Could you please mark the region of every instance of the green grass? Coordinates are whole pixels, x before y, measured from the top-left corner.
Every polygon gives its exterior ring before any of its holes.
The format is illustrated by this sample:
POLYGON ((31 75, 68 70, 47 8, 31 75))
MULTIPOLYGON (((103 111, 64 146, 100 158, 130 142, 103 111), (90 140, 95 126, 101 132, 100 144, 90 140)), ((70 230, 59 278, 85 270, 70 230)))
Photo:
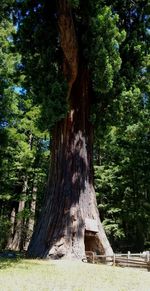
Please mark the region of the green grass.
POLYGON ((150 291, 150 273, 146 271, 136 269, 123 268, 100 265, 95 265, 74 261, 51 261, 35 260, 19 259, 12 260, 14 259, 9 260, 3 259, 0 260, 0 291, 25 291, 23 290, 31 291, 57 291, 61 290, 67 291, 71 290, 76 291, 92 291, 97 290, 108 291, 106 290, 115 291, 128 291, 132 290, 143 291, 150 291))

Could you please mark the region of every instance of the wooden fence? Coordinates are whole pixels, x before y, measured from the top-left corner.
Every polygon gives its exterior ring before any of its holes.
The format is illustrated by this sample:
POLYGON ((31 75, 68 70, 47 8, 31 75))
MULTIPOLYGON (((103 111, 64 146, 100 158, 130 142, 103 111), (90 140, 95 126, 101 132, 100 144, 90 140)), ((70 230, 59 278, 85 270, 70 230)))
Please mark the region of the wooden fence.
POLYGON ((91 251, 86 251, 86 258, 87 262, 94 263, 102 263, 111 265, 116 266, 126 267, 145 268, 149 271, 150 271, 150 252, 148 251, 141 253, 129 253, 131 252, 120 254, 122 253, 115 253, 111 256, 102 255, 98 255, 95 253, 91 251))

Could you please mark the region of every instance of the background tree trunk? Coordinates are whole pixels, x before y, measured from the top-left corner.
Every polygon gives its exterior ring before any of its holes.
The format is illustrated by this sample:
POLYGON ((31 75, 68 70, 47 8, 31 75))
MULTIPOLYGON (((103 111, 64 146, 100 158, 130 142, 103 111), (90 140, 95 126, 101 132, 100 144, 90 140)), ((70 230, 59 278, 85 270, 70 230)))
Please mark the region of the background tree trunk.
POLYGON ((23 246, 22 245, 23 226, 23 220, 22 213, 25 207, 25 202, 27 191, 27 178, 25 177, 23 189, 19 203, 18 210, 18 212, 16 216, 16 222, 14 234, 12 242, 9 247, 10 249, 18 251, 18 250, 22 249, 23 246))
POLYGON ((32 198, 30 206, 30 216, 28 221, 27 224, 26 239, 25 238, 24 250, 27 250, 30 242, 30 238, 31 239, 34 227, 35 219, 36 204, 37 194, 37 187, 35 186, 33 186, 32 198))
POLYGON ((13 240, 13 236, 15 227, 15 223, 16 211, 15 207, 13 207, 11 212, 10 221, 11 224, 10 231, 6 247, 6 249, 11 249, 11 247, 13 240))
POLYGON ((44 257, 59 258, 64 256, 69 257, 83 258, 85 255, 85 250, 92 250, 104 254, 112 254, 112 250, 107 239, 99 218, 93 182, 92 148, 93 140, 93 130, 89 120, 90 113, 89 110, 91 103, 91 97, 90 93, 88 72, 86 68, 82 66, 79 71, 80 72, 72 88, 70 100, 70 111, 65 119, 57 124, 53 133, 53 145, 51 166, 51 170, 48 183, 48 190, 45 199, 45 204, 38 224, 35 231, 28 250, 30 256, 37 257, 44 257), (90 221, 90 223, 95 225, 94 230, 86 226, 86 221, 90 221))
POLYGON ((20 200, 22 201, 19 201, 18 214, 17 212, 18 218, 16 218, 17 222, 16 223, 14 235, 13 239, 10 245, 9 246, 10 249, 12 250, 16 250, 16 251, 20 250, 22 235, 22 226, 23 222, 21 217, 21 213, 24 209, 25 205, 25 201, 24 200, 20 200))

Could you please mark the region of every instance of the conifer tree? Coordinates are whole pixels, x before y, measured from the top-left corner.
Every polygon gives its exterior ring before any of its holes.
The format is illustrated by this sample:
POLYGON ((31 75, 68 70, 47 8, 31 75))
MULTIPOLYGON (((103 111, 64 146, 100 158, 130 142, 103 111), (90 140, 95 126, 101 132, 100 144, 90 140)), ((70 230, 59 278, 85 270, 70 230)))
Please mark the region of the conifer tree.
POLYGON ((49 136, 47 132, 42 131, 38 129, 39 115, 40 110, 39 106, 34 106, 31 96, 27 95, 22 86, 22 82, 24 77, 21 71, 20 55, 16 51, 14 43, 14 39, 16 32, 16 28, 13 23, 14 1, 1 1, 0 6, 0 64, 0 117, 0 234, 0 249, 5 247, 12 249, 17 250, 24 249, 25 241, 28 245, 33 229, 35 212, 35 201, 37 198, 37 204, 42 195, 44 186, 40 184, 45 184, 45 177, 47 173, 46 166, 49 154, 47 148, 44 143, 49 140, 49 136))
POLYGON ((0 230, 1 236, 0 243, 0 247, 4 246, 5 241, 6 242, 8 230, 10 225, 8 217, 9 209, 7 202, 9 198, 8 189, 10 185, 9 174, 9 166, 7 160, 9 157, 9 152, 5 149, 7 149, 9 134, 7 128, 8 123, 12 123, 13 118, 12 114, 16 114, 16 97, 14 93, 13 86, 13 76, 15 69, 15 65, 18 60, 18 54, 13 54, 14 46, 12 40, 12 34, 14 31, 11 14, 11 9, 9 9, 9 4, 12 5, 14 1, 1 1, 0 6, 0 210, 0 230))
POLYGON ((18 1, 19 28, 16 43, 22 56, 23 69, 26 76, 24 87, 33 94, 34 101, 41 103, 44 113, 43 118, 52 132, 52 145, 51 164, 46 197, 42 212, 29 247, 29 255, 36 257, 76 257, 81 259, 85 254, 86 249, 109 255, 113 253, 99 219, 93 182, 93 164, 92 160, 93 128, 90 118, 92 106, 106 93, 112 88, 114 77, 121 64, 119 53, 119 45, 125 36, 117 27, 118 16, 111 11, 110 7, 104 5, 104 1, 79 1, 63 0, 50 2, 51 1, 18 1))
POLYGON ((115 81, 112 93, 113 98, 108 107, 101 121, 100 135, 98 140, 98 149, 97 154, 100 158, 96 160, 97 166, 95 172, 99 207, 103 217, 105 227, 114 247, 126 250, 141 251, 149 246, 150 236, 149 219, 150 221, 149 209, 150 205, 149 178, 150 173, 148 165, 150 152, 149 143, 149 94, 150 90, 149 83, 150 76, 149 67, 150 53, 149 44, 150 40, 149 27, 149 1, 114 1, 113 8, 119 15, 119 26, 126 31, 126 38, 120 47, 120 53, 122 60, 121 68, 115 81))

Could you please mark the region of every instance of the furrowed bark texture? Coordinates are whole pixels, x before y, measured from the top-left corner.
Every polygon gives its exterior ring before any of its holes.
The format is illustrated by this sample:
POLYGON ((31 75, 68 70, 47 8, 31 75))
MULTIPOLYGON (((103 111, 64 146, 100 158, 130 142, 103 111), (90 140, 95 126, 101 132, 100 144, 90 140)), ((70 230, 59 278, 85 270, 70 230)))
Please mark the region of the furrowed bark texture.
POLYGON ((63 256, 81 258, 85 257, 85 250, 91 250, 107 254, 112 254, 112 250, 107 239, 100 221, 96 203, 95 193, 93 185, 92 152, 92 142, 93 144, 92 128, 89 121, 89 107, 90 101, 88 85, 88 74, 86 70, 80 68, 80 73, 72 91, 72 100, 71 109, 66 119, 62 121, 55 127, 53 135, 53 146, 51 170, 49 181, 49 185, 44 208, 39 222, 29 247, 29 255, 36 257, 47 257, 58 258, 63 256), (88 238, 85 223, 87 218, 95 221, 97 225, 98 230, 88 238))
POLYGON ((69 257, 82 259, 85 255, 85 251, 95 251, 99 253, 111 255, 112 251, 100 221, 96 201, 95 193, 93 183, 92 151, 93 137, 93 130, 89 120, 90 113, 91 97, 89 85, 89 74, 87 68, 82 62, 78 60, 78 50, 72 15, 66 0, 61 0, 59 4, 60 13, 59 16, 59 22, 61 42, 62 49, 64 53, 64 67, 68 69, 64 74, 68 76, 70 111, 66 118, 58 123, 55 127, 53 134, 53 145, 51 163, 51 169, 49 177, 47 194, 45 198, 45 204, 43 208, 39 222, 36 228, 31 241, 28 252, 31 257, 47 257, 52 258, 69 257), (96 225, 96 229, 89 228, 85 225, 87 220, 96 225))

